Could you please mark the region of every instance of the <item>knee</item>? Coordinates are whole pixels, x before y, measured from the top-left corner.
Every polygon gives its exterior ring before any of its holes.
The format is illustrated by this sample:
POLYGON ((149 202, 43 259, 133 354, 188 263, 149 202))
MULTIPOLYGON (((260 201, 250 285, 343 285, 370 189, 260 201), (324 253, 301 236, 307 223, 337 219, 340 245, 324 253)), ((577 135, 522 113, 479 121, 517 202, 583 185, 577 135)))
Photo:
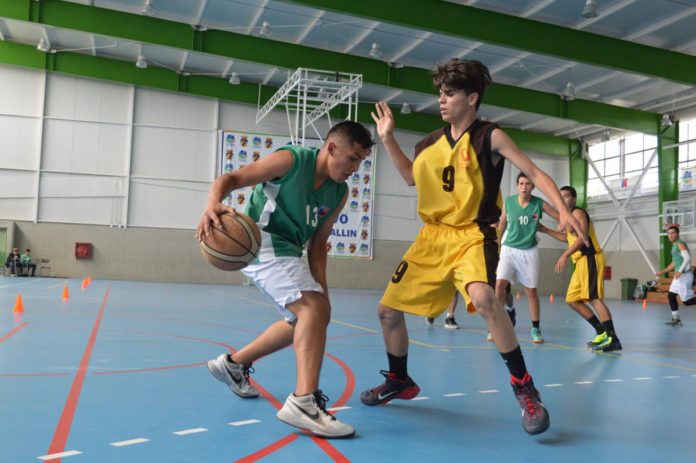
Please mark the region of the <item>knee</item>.
POLYGON ((327 298, 320 294, 316 293, 305 293, 301 299, 296 303, 294 305, 294 314, 297 316, 298 320, 311 320, 324 326, 328 326, 330 321, 331 309, 327 298))
POLYGON ((392 327, 398 324, 403 317, 403 313, 400 312, 382 304, 377 305, 377 311, 379 320, 383 327, 392 327))
POLYGON ((485 318, 489 318, 494 316, 496 303, 498 302, 495 295, 492 291, 477 291, 475 292, 470 292, 471 302, 478 312, 485 318))

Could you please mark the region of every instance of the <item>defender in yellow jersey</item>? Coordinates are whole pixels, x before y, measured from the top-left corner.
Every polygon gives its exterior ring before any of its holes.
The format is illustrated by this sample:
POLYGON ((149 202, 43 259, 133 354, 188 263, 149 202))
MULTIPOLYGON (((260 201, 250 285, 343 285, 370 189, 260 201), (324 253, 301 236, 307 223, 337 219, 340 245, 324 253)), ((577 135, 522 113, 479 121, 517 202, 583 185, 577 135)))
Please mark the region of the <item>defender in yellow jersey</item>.
POLYGON ((622 350, 622 346, 614 328, 611 312, 604 302, 603 282, 604 268, 604 255, 595 233, 594 227, 587 212, 581 208, 576 206, 577 194, 575 189, 570 186, 563 186, 560 191, 566 205, 572 212, 590 240, 589 246, 581 240, 577 236, 572 230, 566 230, 565 234, 559 231, 551 230, 540 224, 539 231, 545 232, 559 240, 568 242, 568 248, 557 261, 555 268, 557 273, 561 273, 566 265, 567 257, 571 258, 575 266, 566 295, 566 302, 596 330, 596 337, 586 345, 594 350, 606 352, 622 350), (598 317, 586 303, 591 303, 598 317))
POLYGON ((530 434, 543 433, 549 426, 549 416, 528 372, 510 320, 493 291, 498 254, 495 229, 490 226, 497 222, 501 212, 500 182, 506 157, 530 178, 560 211, 560 222, 570 229, 578 229, 578 223, 565 206, 552 179, 538 168, 497 125, 477 119, 476 114, 491 78, 488 70, 481 62, 453 59, 438 67, 433 80, 439 91, 440 112, 447 126, 431 133, 416 146, 414 162, 405 155, 394 136, 395 121, 389 105, 379 102, 373 115, 378 133, 394 165, 407 183, 417 187, 418 211, 424 226, 396 269, 377 309, 387 350, 390 371, 384 371, 385 383, 361 393, 361 401, 367 405, 384 404, 395 398, 412 399, 421 390, 407 374, 408 335, 404 313, 433 317, 439 314, 458 290, 464 297, 468 308, 482 314, 511 375, 512 387, 522 408, 522 426, 530 434))

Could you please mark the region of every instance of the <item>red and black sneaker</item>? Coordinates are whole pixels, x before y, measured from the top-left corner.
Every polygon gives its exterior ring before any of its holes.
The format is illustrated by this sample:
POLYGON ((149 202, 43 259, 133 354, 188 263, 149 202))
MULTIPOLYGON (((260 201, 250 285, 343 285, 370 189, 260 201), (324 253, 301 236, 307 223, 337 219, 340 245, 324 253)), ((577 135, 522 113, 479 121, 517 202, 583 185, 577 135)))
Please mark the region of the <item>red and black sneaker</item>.
POLYGON ((398 379, 394 373, 384 370, 379 371, 387 379, 384 383, 374 388, 362 392, 359 398, 364 405, 372 406, 385 404, 394 399, 410 400, 417 396, 420 391, 419 387, 409 376, 405 379, 398 379))
POLYGON ((538 391, 535 387, 532 379, 528 372, 521 380, 511 376, 511 385, 517 399, 520 404, 522 411, 522 427, 528 434, 533 435, 539 434, 544 432, 550 427, 550 419, 547 410, 542 402, 538 391))

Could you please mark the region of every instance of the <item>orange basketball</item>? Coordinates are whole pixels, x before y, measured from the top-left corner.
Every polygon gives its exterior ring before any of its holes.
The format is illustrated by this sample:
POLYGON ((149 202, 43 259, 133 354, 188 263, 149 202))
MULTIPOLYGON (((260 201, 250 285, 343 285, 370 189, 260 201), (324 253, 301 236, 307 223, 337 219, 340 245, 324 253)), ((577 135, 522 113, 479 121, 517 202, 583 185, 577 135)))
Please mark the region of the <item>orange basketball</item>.
POLYGON ((215 267, 222 270, 238 270, 245 267, 258 256, 261 242, 260 230, 251 218, 237 211, 236 216, 228 213, 221 215, 220 218, 223 228, 211 224, 210 235, 204 236, 200 244, 201 252, 205 259, 215 267))

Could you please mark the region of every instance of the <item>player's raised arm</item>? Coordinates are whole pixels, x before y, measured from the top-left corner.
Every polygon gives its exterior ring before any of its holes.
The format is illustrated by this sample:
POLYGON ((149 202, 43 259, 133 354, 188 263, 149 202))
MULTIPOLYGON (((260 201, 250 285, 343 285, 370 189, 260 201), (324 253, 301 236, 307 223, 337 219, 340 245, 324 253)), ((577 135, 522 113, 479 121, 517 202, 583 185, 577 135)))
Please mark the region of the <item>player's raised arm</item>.
POLYGON ((379 102, 375 104, 375 111, 371 115, 376 125, 378 134, 394 165, 409 186, 415 185, 412 169, 413 162, 407 157, 396 140, 393 133, 395 126, 393 114, 387 103, 383 102, 379 102))

